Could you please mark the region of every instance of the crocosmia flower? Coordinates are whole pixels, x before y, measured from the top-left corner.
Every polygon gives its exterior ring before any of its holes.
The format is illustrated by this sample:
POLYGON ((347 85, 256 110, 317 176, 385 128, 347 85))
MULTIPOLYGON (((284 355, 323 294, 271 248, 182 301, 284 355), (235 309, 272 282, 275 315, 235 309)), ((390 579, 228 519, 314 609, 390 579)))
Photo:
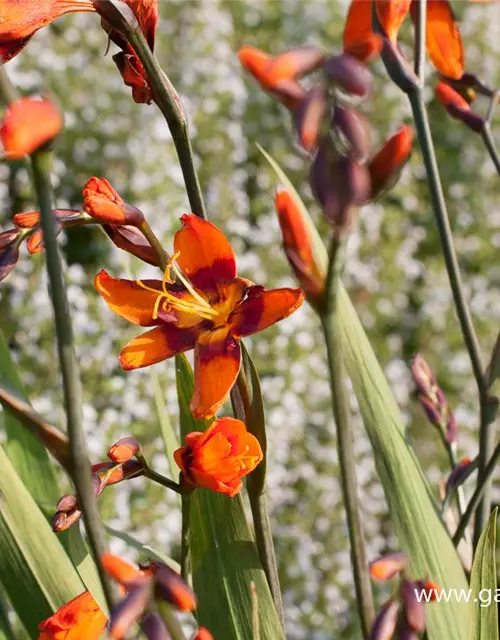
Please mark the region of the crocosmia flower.
POLYGON ((119 280, 102 271, 95 277, 95 287, 113 311, 135 325, 155 327, 126 344, 120 354, 120 362, 125 371, 149 366, 191 349, 195 350, 195 390, 191 403, 192 414, 198 418, 213 416, 224 402, 238 375, 241 361, 240 338, 261 331, 294 312, 303 303, 304 295, 300 289, 286 288, 269 290, 237 276, 235 257, 231 247, 224 235, 216 226, 189 213, 181 217, 182 229, 176 233, 174 243, 175 254, 165 270, 163 280, 119 280))
POLYGON ((0 139, 5 153, 8 159, 18 159, 33 152, 38 148, 53 138, 62 130, 63 120, 60 112, 52 102, 46 99, 30 97, 24 97, 9 105, 0 128, 0 139))
POLYGON ((245 424, 239 420, 231 418, 222 418, 213 422, 204 433, 200 432, 193 432, 188 434, 185 439, 186 444, 173 454, 176 462, 183 472, 185 481, 195 486, 226 494, 233 498, 242 488, 241 478, 251 472, 261 461, 263 457, 262 451, 259 443, 255 436, 247 432, 245 424))
POLYGON ((41 633, 38 640, 82 640, 98 640, 106 627, 107 619, 90 592, 86 591, 64 605, 50 617, 42 622, 39 626, 41 633))

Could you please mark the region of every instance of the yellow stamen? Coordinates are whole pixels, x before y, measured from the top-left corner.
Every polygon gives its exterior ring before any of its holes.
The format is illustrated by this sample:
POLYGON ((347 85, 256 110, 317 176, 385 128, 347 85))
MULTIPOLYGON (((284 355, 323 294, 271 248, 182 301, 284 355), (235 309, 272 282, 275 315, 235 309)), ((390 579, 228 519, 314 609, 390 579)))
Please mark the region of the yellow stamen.
POLYGON ((170 307, 182 312, 198 315, 206 319, 212 319, 218 315, 218 311, 212 308, 209 303, 200 296, 184 276, 174 261, 180 252, 177 252, 169 261, 165 269, 162 281, 162 292, 150 287, 140 280, 135 281, 140 287, 150 292, 158 294, 153 309, 152 319, 157 319, 161 303, 163 311, 167 312, 170 307), (168 291, 167 287, 167 283, 171 284, 176 281, 170 276, 172 270, 188 291, 197 303, 190 302, 180 299, 168 291))

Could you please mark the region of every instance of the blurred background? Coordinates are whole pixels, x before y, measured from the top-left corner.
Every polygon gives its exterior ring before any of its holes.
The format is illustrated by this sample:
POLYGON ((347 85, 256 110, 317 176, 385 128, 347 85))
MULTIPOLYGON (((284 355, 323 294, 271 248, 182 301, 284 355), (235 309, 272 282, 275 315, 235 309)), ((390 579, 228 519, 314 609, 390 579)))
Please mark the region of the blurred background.
MULTIPOLYGON (((328 232, 307 186, 309 161, 296 146, 289 115, 242 72, 235 52, 247 43, 274 53, 302 44, 319 44, 332 53, 339 52, 347 3, 321 0, 186 0, 161 2, 156 50, 160 63, 181 95, 190 120, 193 143, 210 218, 229 236, 237 253, 239 274, 267 287, 292 285, 293 281, 282 250, 273 201, 275 178, 255 144, 260 143, 281 163, 308 204, 321 230, 328 232)), ((290 639, 358 638, 346 532, 338 479, 336 446, 322 342, 318 322, 306 305, 297 314, 247 341, 261 376, 266 404, 269 446, 268 488, 290 639)), ((350 242, 345 282, 393 389, 433 489, 448 472, 439 439, 415 400, 408 365, 410 357, 420 351, 432 365, 455 410, 460 426, 460 455, 476 456, 478 411, 475 386, 456 320, 432 214, 418 146, 396 187, 374 204, 363 208, 350 242)), ((95 14, 69 15, 39 32, 7 69, 22 91, 54 95, 64 111, 66 126, 58 141, 54 180, 57 207, 79 208, 83 183, 91 176, 106 177, 127 201, 141 208, 168 250, 181 215, 189 209, 168 128, 156 106, 135 105, 106 49, 107 39, 95 14)), ((123 373, 116 358, 120 349, 138 330, 111 313, 93 289, 93 276, 103 267, 116 276, 149 277, 153 269, 111 246, 98 229, 78 229, 61 238, 85 396, 84 419, 93 463, 103 459, 109 444, 126 435, 135 435, 159 472, 170 473, 160 434, 154 394, 157 385, 175 426, 177 413, 173 362, 162 363, 149 370, 123 373)), ((479 137, 448 117, 432 97, 433 73, 428 67, 429 109, 440 169, 465 282, 486 360, 500 327, 500 213, 498 177, 479 137)), ((0 290, 0 321, 36 410, 57 425, 65 426, 43 256, 25 255, 0 290)), ((178 558, 181 514, 176 499, 160 487, 138 479, 107 490, 100 500, 108 525, 178 558)), ((492 86, 500 86, 500 5, 454 2, 466 49, 467 68, 492 86)), ((358 470, 370 559, 397 548, 370 449, 353 401, 358 470)), ((372 98, 360 107, 371 123, 374 150, 411 117, 405 97, 388 81, 380 61, 374 65, 375 89, 372 98)), ((2 163, 0 167, 0 229, 9 228, 13 213, 35 208, 29 178, 22 165, 2 163)), ((135 551, 113 536, 113 549, 136 560, 135 551)), ((402 31, 403 46, 411 57, 412 30, 408 23, 402 31)), ((498 110, 493 129, 500 146, 500 114, 498 110)))

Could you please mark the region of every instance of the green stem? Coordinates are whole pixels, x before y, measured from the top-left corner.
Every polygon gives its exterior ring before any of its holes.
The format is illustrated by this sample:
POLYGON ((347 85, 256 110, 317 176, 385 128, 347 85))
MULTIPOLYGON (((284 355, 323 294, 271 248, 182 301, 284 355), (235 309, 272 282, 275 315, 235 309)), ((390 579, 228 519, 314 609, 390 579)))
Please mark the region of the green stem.
POLYGON ((172 490, 177 493, 182 495, 184 492, 180 484, 177 483, 156 472, 148 466, 144 470, 143 476, 167 488, 172 490))
MULTIPOLYGON (((464 487, 460 485, 456 489, 456 503, 458 511, 458 516, 461 520, 466 509, 466 503, 464 487)), ((451 471, 453 471, 457 465, 456 444, 447 443, 443 436, 443 441, 448 455, 451 471)))
POLYGON ((187 583, 190 571, 189 544, 190 520, 190 510, 191 504, 189 495, 182 495, 182 522, 181 545, 181 576, 187 583))
POLYGON ((257 494, 252 491, 248 492, 254 526, 257 550, 264 569, 278 616, 283 629, 285 628, 284 619, 284 612, 278 571, 272 535, 272 529, 267 506, 267 498, 265 493, 257 494))
POLYGON ((145 220, 141 223, 140 230, 144 235, 148 241, 150 245, 154 251, 158 262, 158 266, 164 271, 169 262, 170 258, 169 254, 164 250, 159 240, 147 221, 145 220))
POLYGON ((415 26, 415 54, 414 67, 415 73, 419 79, 421 86, 423 86, 425 82, 425 66, 426 44, 427 12, 427 0, 419 0, 417 3, 417 18, 415 26))
MULTIPOLYGON (((96 501, 82 420, 81 397, 81 387, 78 363, 74 348, 73 332, 61 262, 57 242, 55 217, 52 212, 50 177, 52 156, 51 151, 39 150, 32 154, 31 158, 33 182, 41 215, 41 225, 46 252, 46 261, 50 290, 50 296, 54 313, 59 362, 61 371, 70 455, 71 473, 82 512, 90 545, 94 555, 108 606, 111 610, 115 601, 115 594, 110 582, 101 565, 100 558, 107 550, 107 545, 105 533, 96 501)), ((0 66, 0 96, 7 103, 16 97, 17 93, 11 84, 4 69, 0 66)))
MULTIPOLYGON (((487 462, 491 456, 492 442, 488 405, 488 396, 483 372, 484 368, 480 353, 480 348, 465 295, 458 262, 454 246, 452 233, 443 192, 426 110, 420 90, 408 94, 413 113, 427 175, 433 209, 438 229, 455 306, 477 386, 480 400, 479 462, 478 483, 483 478, 487 462)), ((491 482, 483 489, 483 497, 476 515, 476 531, 482 529, 491 509, 491 482)))
POLYGON ((207 215, 195 163, 186 119, 179 96, 162 70, 140 29, 136 28, 130 31, 128 35, 130 43, 136 52, 147 73, 152 88, 155 101, 162 112, 170 129, 181 167, 192 212, 201 217, 206 219, 207 215))
POLYGON ((353 439, 349 421, 348 401, 345 388, 342 355, 342 342, 338 331, 337 307, 341 273, 344 265, 344 253, 347 242, 346 230, 342 227, 336 227, 333 231, 330 249, 324 300, 319 313, 327 351, 333 412, 335 421, 342 493, 348 528, 350 547, 350 554, 356 594, 356 600, 364 638, 369 636, 375 617, 375 612, 366 549, 356 475, 356 464, 353 439))
POLYGON ((456 531, 453 537, 453 541, 456 547, 457 546, 464 534, 472 516, 478 507, 489 483, 489 481, 500 460, 500 442, 494 450, 492 455, 488 463, 485 468, 483 477, 479 480, 476 488, 470 500, 466 510, 460 521, 456 531))
POLYGON ((500 177, 500 158, 497 152, 490 125, 486 123, 481 134, 483 140, 491 159, 494 164, 498 174, 500 177))
POLYGON ((158 605, 158 611, 160 614, 171 639, 172 640, 186 640, 182 627, 177 618, 174 612, 170 606, 166 603, 162 603, 158 605))

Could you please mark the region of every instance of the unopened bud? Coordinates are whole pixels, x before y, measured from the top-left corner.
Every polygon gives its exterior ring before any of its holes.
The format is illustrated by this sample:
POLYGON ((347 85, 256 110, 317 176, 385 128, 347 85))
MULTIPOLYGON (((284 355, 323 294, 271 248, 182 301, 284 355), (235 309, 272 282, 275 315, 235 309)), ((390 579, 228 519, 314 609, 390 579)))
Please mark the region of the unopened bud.
POLYGON ((370 151, 370 137, 368 124, 361 114, 355 109, 338 105, 335 108, 332 124, 336 132, 341 134, 348 148, 348 152, 352 159, 361 163, 365 161, 370 151))
POLYGON ((81 519, 82 513, 78 508, 73 511, 69 512, 57 512, 54 516, 52 520, 52 528, 54 532, 60 532, 64 531, 68 529, 73 525, 81 519))
POLYGON ((400 552, 385 555, 371 563, 369 568, 372 579, 382 582, 389 581, 406 568, 408 561, 404 553, 400 552))
POLYGON ((124 437, 114 444, 108 451, 107 456, 114 462, 119 463, 123 463, 128 461, 136 455, 140 450, 140 446, 137 440, 132 437, 124 437))
POLYGON ((152 265, 157 266, 158 260, 156 255, 153 249, 141 231, 135 227, 131 226, 125 226, 103 225, 103 229, 114 244, 119 248, 131 254, 152 265))
POLYGON ((204 627, 199 627, 197 631, 193 637, 192 640, 214 640, 213 635, 204 627))
POLYGON ((16 230, 11 230, 0 234, 0 282, 6 278, 16 265, 19 258, 19 249, 18 242, 19 232, 16 230))
MULTIPOLYGON (((43 238, 43 232, 41 228, 36 228, 25 244, 30 255, 34 255, 39 253, 45 250, 45 244, 43 238)), ((55 227, 56 237, 61 233, 62 227, 60 223, 56 220, 55 227)))
POLYGON ((168 566, 163 564, 158 563, 155 573, 155 594, 157 598, 164 600, 168 602, 181 611, 192 611, 196 609, 196 599, 192 591, 180 576, 168 566))
POLYGON ((317 84, 308 92, 295 113, 295 119, 299 140, 303 147, 308 151, 313 150, 317 145, 327 104, 327 94, 326 89, 323 84, 317 84))
POLYGON ((413 379, 421 394, 428 395, 434 392, 437 382, 432 370, 424 358, 421 354, 416 354, 411 361, 410 368, 413 379))
POLYGON ((161 617, 158 613, 154 612, 155 613, 149 613, 142 619, 141 627, 148 640, 170 640, 170 635, 169 635, 161 617))
POLYGON ((396 629, 400 605, 399 600, 391 599, 383 605, 376 618, 370 634, 370 640, 391 640, 396 629))
POLYGON ((408 625, 414 632, 424 632, 426 624, 425 619, 425 607, 424 602, 421 598, 417 598, 416 591, 418 591, 418 586, 412 581, 405 578, 402 581, 400 590, 404 613, 408 625))
POLYGON ((387 140, 382 147, 368 163, 368 169, 370 174, 371 184, 371 199, 375 198, 383 192, 396 184, 403 169, 411 154, 413 139, 413 131, 411 127, 405 125, 399 129, 397 133, 387 140))
POLYGON ((146 576, 137 568, 133 564, 117 555, 107 552, 101 556, 101 564, 104 569, 115 581, 124 586, 129 590, 135 586, 140 586, 150 580, 150 577, 146 576))
POLYGON ((133 625, 142 615, 149 602, 150 596, 150 588, 149 583, 132 589, 127 595, 115 608, 112 612, 109 624, 109 637, 115 639, 121 639, 126 635, 133 625))
POLYGON ((415 588, 421 592, 424 597, 420 598, 426 602, 431 602, 437 600, 438 597, 442 590, 438 584, 433 581, 429 579, 424 580, 419 580, 415 581, 415 588))
POLYGON ((345 53, 339 56, 332 57, 326 60, 323 65, 323 69, 332 82, 341 88, 344 92, 364 98, 369 94, 372 84, 372 78, 370 70, 364 64, 354 57, 345 53))
POLYGON ((440 82, 435 89, 435 94, 438 99, 451 117, 463 123, 478 134, 484 130, 485 122, 484 118, 472 111, 468 103, 461 95, 445 82, 440 82))
POLYGON ((467 479, 477 468, 477 460, 473 461, 470 458, 466 457, 457 462, 457 463, 447 478, 445 492, 447 496, 459 486, 464 483, 467 479))
POLYGON ((77 506, 78 502, 77 503, 77 498, 73 495, 63 495, 60 499, 56 506, 56 511, 65 512, 70 512, 74 510, 77 506))
POLYGON ((107 224, 112 224, 138 226, 144 221, 144 216, 140 210, 124 202, 123 200, 106 179, 101 179, 93 177, 88 180, 83 189, 83 208, 91 217, 100 222, 107 224))

